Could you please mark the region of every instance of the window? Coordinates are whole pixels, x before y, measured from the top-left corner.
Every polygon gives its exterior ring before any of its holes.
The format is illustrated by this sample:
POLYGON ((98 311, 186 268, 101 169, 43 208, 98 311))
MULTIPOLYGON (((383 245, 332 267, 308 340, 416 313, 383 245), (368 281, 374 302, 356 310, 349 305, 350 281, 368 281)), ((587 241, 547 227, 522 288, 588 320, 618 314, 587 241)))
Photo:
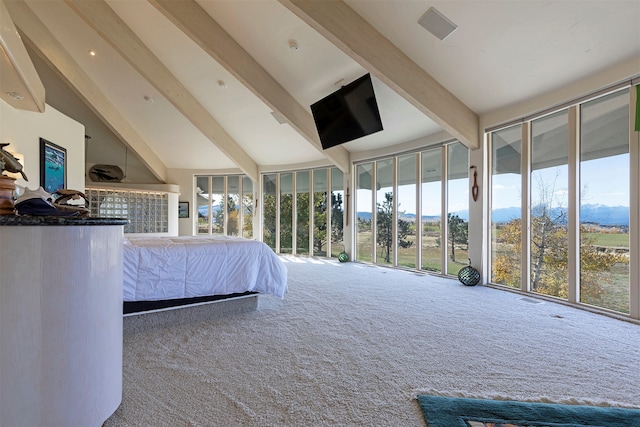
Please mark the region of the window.
POLYGON ((468 264, 468 227, 469 173, 468 148, 462 144, 458 142, 447 146, 447 199, 448 203, 447 212, 447 274, 457 275, 460 269, 468 264))
POLYGON ((327 173, 326 169, 313 170, 312 177, 313 175, 313 255, 318 256, 326 256, 328 239, 327 228, 328 223, 327 212, 327 194, 328 190, 327 173))
POLYGON ((591 99, 551 114, 532 119, 521 125, 495 131, 490 134, 491 170, 491 282, 566 300, 570 302, 587 304, 622 313, 630 313, 631 275, 630 270, 631 260, 639 258, 630 243, 630 213, 633 191, 632 160, 630 153, 630 97, 628 88, 591 99), (528 158, 528 173, 522 173, 519 166, 522 158, 528 158), (521 199, 528 202, 519 208, 521 199), (525 229, 520 225, 525 217, 525 229), (523 133, 522 128, 531 130, 523 133))
POLYGON ((243 225, 242 228, 242 236, 245 238, 253 238, 254 203, 253 188, 253 181, 249 178, 243 175, 242 180, 242 217, 241 221, 243 225))
POLYGON ((566 110, 532 121, 531 130, 530 227, 530 291, 563 298, 568 298, 568 132, 568 115, 566 110))
POLYGON ((373 242, 372 223, 373 213, 372 202, 373 163, 367 163, 356 166, 356 249, 356 259, 360 261, 364 261, 373 262, 373 242))
POLYGON ((521 187, 522 183, 521 170, 522 135, 522 126, 518 125, 492 133, 491 145, 491 223, 491 282, 520 289, 521 283, 521 250, 522 246, 521 223, 521 187))
POLYGON ((211 209, 210 186, 210 177, 196 177, 196 196, 197 218, 197 234, 211 234, 211 227, 212 219, 211 215, 212 209, 211 209))
POLYGON ((282 173, 280 176, 280 202, 279 206, 280 242, 280 253, 293 253, 293 247, 293 173, 282 173))
POLYGON ((319 256, 336 256, 344 249, 342 244, 343 212, 343 183, 342 172, 335 168, 319 168, 319 169, 263 174, 263 241, 279 253, 296 254, 319 256), (331 210, 327 205, 331 195, 331 210))
POLYGON ((416 268, 416 260, 417 234, 416 223, 417 219, 416 214, 416 197, 417 179, 416 154, 411 154, 398 157, 397 218, 398 262, 398 266, 410 268, 416 268))
POLYGON ((240 204, 240 176, 229 176, 227 179, 226 214, 226 235, 233 236, 239 236, 241 230, 240 215, 241 217, 240 204))
POLYGON ((197 235, 217 235, 240 236, 252 238, 253 234, 253 183, 248 177, 240 175, 231 175, 227 176, 195 176, 195 194, 197 213, 197 235))
POLYGON ((422 152, 421 159, 422 174, 421 183, 421 198, 422 202, 421 206, 422 256, 422 269, 434 272, 443 272, 442 267, 441 244, 442 238, 441 234, 442 204, 442 149, 438 148, 422 152))
POLYGON ((376 162, 376 243, 377 249, 376 262, 380 264, 394 264, 393 253, 395 250, 393 231, 393 225, 395 218, 393 183, 393 178, 394 172, 393 165, 395 158, 381 160, 376 162))
POLYGON ((412 268, 455 275, 464 266, 468 264, 468 168, 468 148, 457 141, 417 153, 402 154, 356 165, 356 205, 357 209, 356 260, 400 267, 412 268), (444 237, 441 224, 447 219, 449 233, 444 237), (446 187, 443 187, 442 172, 446 160, 446 187), (446 272, 442 268, 444 259, 449 259, 446 272), (444 200, 448 200, 446 211, 443 216, 444 200), (375 193, 373 189, 371 182, 375 182, 375 193))
POLYGON ((306 255, 310 254, 310 187, 309 182, 310 171, 300 171, 296 173, 296 210, 297 214, 296 241, 296 253, 306 255))
POLYGON ((277 195, 277 174, 269 174, 267 175, 263 175, 263 242, 273 249, 275 250, 278 248, 276 239, 277 233, 278 216, 277 195))
POLYGON ((629 99, 626 92, 618 92, 587 102, 581 106, 580 143, 580 302, 629 314, 630 272, 629 268, 630 254, 629 218, 630 206, 630 163, 628 130, 629 126, 629 99))
POLYGON ((336 257, 342 252, 344 251, 343 233, 344 223, 344 206, 345 201, 344 196, 344 179, 343 172, 336 168, 331 168, 331 240, 331 256, 336 257))

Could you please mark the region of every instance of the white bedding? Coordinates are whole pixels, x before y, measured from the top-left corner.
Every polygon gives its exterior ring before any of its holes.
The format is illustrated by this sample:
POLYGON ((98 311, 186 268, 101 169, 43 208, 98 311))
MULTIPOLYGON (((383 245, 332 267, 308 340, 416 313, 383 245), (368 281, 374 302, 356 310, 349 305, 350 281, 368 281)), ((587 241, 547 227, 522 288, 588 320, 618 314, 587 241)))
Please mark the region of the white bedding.
POLYGON ((268 294, 283 298, 287 288, 287 269, 270 247, 259 241, 236 237, 220 236, 199 236, 195 237, 181 236, 179 237, 133 237, 125 238, 124 249, 124 301, 147 301, 240 293, 249 291, 268 294))

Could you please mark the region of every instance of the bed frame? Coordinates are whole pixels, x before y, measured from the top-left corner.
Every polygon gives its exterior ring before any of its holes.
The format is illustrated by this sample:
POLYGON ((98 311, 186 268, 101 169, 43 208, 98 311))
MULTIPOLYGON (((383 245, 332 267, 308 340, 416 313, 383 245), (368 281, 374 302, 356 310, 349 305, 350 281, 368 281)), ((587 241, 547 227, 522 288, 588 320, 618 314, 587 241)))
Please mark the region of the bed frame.
POLYGON ((244 292, 246 293, 191 298, 176 300, 132 302, 125 302, 125 313, 123 319, 123 327, 124 335, 128 335, 159 328, 169 327, 189 323, 199 322, 257 310, 259 293, 253 292, 244 292))
POLYGON ((140 313, 165 309, 189 306, 198 304, 235 298, 257 294, 256 292, 246 292, 242 293, 237 293, 226 295, 218 295, 175 299, 148 301, 124 301, 123 315, 140 313))

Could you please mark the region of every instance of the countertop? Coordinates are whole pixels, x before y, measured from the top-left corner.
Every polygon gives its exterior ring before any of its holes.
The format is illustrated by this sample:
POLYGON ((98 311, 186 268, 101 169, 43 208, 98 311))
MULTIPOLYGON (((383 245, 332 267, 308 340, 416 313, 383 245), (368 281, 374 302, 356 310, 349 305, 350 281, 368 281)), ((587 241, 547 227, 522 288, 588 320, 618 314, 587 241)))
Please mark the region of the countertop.
POLYGON ((0 226, 93 226, 116 225, 127 225, 129 220, 120 218, 105 218, 91 217, 69 216, 36 216, 14 215, 0 215, 0 226))

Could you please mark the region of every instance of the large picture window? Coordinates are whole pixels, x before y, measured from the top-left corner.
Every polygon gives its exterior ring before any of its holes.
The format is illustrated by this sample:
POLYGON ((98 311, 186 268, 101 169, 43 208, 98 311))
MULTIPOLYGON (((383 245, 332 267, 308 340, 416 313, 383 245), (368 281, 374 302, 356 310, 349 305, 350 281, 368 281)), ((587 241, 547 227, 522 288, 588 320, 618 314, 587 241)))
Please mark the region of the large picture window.
POLYGON ((491 192, 491 282, 578 303, 583 303, 622 313, 630 313, 630 299, 631 289, 630 260, 638 258, 630 244, 630 212, 632 199, 631 178, 633 160, 630 156, 629 89, 624 89, 582 102, 553 113, 531 119, 524 124, 494 131, 490 134, 491 192), (528 172, 523 173, 520 166, 523 153, 528 156, 528 172), (521 197, 528 203, 520 206, 521 197), (530 131, 522 133, 523 126, 530 131))

